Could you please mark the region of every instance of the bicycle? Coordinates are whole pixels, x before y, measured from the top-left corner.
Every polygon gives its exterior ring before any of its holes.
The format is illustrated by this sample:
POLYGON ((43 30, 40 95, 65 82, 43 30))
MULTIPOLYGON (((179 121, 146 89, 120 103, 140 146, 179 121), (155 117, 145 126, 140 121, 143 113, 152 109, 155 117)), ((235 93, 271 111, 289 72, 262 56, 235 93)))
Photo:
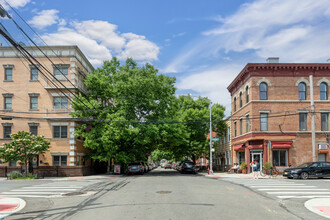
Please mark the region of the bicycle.
POLYGON ((260 172, 260 175, 263 177, 268 176, 275 177, 279 175, 280 174, 278 170, 277 171, 276 167, 270 167, 272 168, 268 169, 263 168, 262 172, 260 172))

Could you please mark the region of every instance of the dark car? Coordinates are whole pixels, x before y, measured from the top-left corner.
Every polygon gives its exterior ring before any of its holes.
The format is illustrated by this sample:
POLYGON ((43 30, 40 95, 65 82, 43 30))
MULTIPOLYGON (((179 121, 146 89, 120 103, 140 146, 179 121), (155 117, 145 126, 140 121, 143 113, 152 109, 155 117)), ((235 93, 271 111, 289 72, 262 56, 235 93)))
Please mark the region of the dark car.
POLYGON ((144 166, 142 162, 133 162, 128 165, 127 174, 139 174, 143 175, 145 173, 144 166))
POLYGON ((184 161, 181 163, 180 172, 183 173, 192 173, 196 174, 195 165, 192 161, 184 161))
POLYGON ((330 177, 330 162, 308 162, 299 165, 293 168, 285 169, 283 172, 283 176, 287 177, 288 178, 296 178, 307 179, 310 177, 322 178, 325 177, 330 177))

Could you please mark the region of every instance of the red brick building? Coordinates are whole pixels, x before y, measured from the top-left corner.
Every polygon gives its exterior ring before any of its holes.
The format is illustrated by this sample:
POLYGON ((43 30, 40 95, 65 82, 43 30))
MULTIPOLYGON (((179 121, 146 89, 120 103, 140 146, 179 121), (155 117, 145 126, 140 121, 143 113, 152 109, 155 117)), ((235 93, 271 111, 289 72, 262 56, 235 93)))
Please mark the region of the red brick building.
POLYGON ((254 159, 258 160, 261 168, 263 163, 269 161, 274 165, 278 167, 286 167, 290 165, 294 165, 313 160, 312 140, 311 109, 311 97, 310 86, 313 86, 313 92, 315 111, 315 141, 316 147, 315 154, 318 161, 329 161, 330 157, 328 152, 329 134, 329 122, 330 102, 329 97, 330 73, 330 63, 278 63, 278 58, 268 58, 269 63, 248 63, 227 88, 231 95, 232 118, 231 116, 232 158, 233 163, 245 161, 249 164, 254 159), (313 83, 309 80, 312 76, 313 83))

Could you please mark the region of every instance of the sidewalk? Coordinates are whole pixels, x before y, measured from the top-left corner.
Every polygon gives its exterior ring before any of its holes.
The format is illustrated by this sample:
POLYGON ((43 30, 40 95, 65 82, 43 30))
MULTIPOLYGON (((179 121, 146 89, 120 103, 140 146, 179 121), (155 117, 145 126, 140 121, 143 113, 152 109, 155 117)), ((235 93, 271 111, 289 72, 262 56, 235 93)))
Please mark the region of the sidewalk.
POLYGON ((330 219, 330 198, 314 198, 316 199, 312 199, 305 202, 305 207, 309 210, 314 213, 322 216, 326 218, 330 219))
MULTIPOLYGON (((116 178, 121 177, 124 175, 119 175, 105 174, 102 174, 98 175, 83 176, 65 177, 45 177, 40 179, 28 180, 27 181, 44 180, 60 181, 77 180, 84 180, 97 179, 101 179, 116 178)), ((4 177, 2 177, 1 176, 0 181, 4 181, 8 179, 4 177)), ((22 181, 26 181, 27 180, 20 180, 22 181)))
MULTIPOLYGON (((253 174, 252 173, 248 174, 236 173, 218 172, 213 173, 213 175, 209 175, 205 172, 206 173, 202 172, 204 173, 198 173, 207 177, 214 178, 242 178, 251 179, 253 178, 253 174)), ((273 177, 267 176, 263 177, 259 175, 258 178, 259 179, 282 179, 285 178, 281 175, 277 175, 279 176, 273 177)))
POLYGON ((19 198, 0 198, 0 219, 2 219, 12 214, 21 210, 25 207, 26 203, 25 201, 19 198))

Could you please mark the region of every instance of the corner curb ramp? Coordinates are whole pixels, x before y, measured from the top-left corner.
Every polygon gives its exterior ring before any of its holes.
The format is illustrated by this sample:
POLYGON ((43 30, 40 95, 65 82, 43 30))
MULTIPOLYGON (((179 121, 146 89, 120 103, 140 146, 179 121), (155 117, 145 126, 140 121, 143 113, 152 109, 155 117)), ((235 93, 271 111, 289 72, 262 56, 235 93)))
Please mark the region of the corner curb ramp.
POLYGON ((314 198, 316 199, 312 199, 305 202, 305 207, 310 211, 314 213, 324 217, 330 219, 330 198, 314 198))
POLYGON ((25 207, 26 203, 23 199, 17 198, 0 198, 0 219, 2 219, 12 214, 21 210, 25 207))

